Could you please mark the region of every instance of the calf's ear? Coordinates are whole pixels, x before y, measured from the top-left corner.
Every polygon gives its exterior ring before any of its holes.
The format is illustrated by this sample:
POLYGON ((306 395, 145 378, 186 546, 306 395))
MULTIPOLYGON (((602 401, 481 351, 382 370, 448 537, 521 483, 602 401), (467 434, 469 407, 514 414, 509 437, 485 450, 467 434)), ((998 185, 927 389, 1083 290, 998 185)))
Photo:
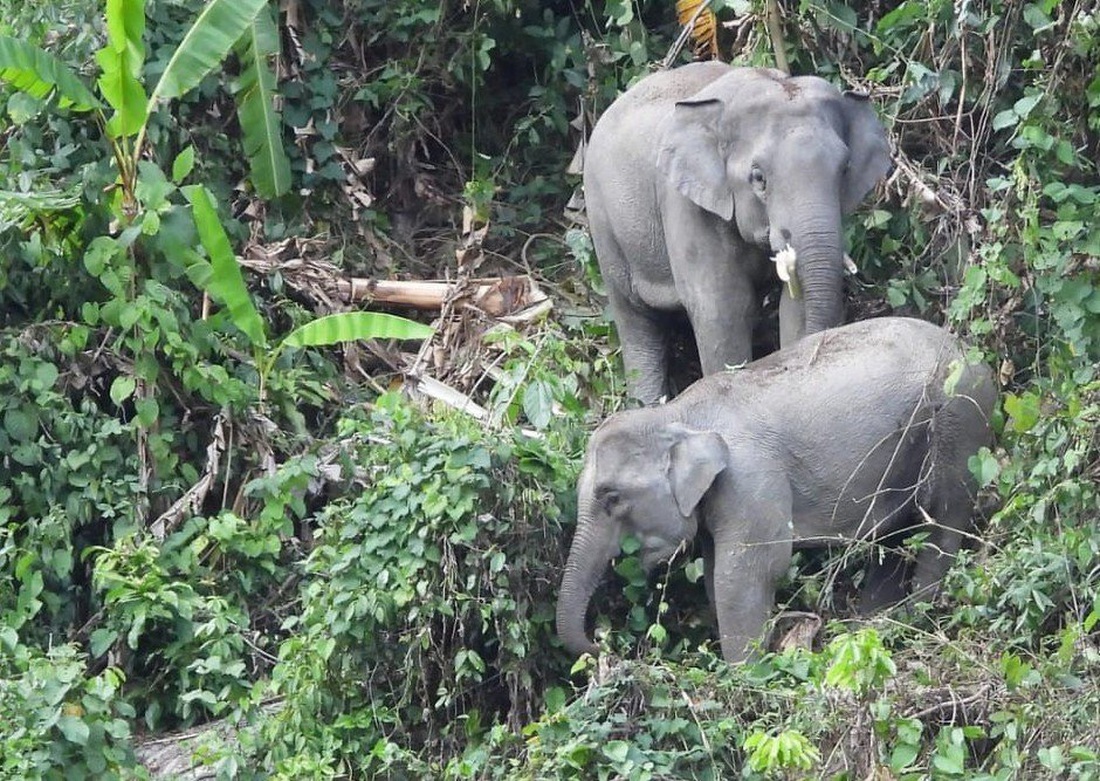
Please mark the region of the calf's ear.
POLYGON ((685 430, 672 443, 669 454, 668 477, 671 492, 679 510, 684 518, 690 517, 716 478, 728 465, 728 450, 723 439, 717 433, 685 430))

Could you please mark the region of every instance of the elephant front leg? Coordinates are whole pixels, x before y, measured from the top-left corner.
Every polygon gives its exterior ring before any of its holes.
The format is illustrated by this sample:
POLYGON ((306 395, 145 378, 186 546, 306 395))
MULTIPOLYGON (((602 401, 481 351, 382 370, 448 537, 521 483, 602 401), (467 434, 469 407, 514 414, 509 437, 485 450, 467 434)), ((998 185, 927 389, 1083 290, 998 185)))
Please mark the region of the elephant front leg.
POLYGON ((686 305, 699 353, 701 368, 704 376, 723 371, 728 367, 743 364, 752 360, 752 331, 758 316, 758 308, 753 288, 745 281, 724 286, 728 289, 724 294, 702 291, 685 295, 686 305))
POLYGON ((647 405, 655 404, 668 395, 668 354, 666 336, 660 323, 648 313, 642 312, 614 293, 609 293, 610 304, 620 341, 628 391, 631 396, 647 405))
POLYGON ((748 660, 753 644, 760 640, 765 626, 774 606, 775 590, 777 582, 790 563, 792 547, 790 541, 755 542, 732 541, 715 539, 714 597, 723 656, 727 662, 736 663, 748 660))
POLYGON ((676 291, 689 318, 695 338, 703 374, 710 375, 752 360, 752 333, 758 318, 759 302, 756 285, 768 263, 767 256, 763 250, 744 241, 737 233, 734 225, 714 215, 703 212, 684 199, 670 199, 664 221, 670 265, 676 291))

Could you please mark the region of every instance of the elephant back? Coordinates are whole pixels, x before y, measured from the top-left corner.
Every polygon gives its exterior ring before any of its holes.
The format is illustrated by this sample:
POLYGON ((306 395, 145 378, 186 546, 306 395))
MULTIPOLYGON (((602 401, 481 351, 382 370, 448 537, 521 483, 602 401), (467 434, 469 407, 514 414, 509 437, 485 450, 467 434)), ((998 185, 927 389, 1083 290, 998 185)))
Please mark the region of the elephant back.
POLYGON ((967 388, 957 392, 980 390, 983 408, 992 405, 986 400, 992 380, 987 366, 967 367, 965 352, 959 340, 942 328, 918 319, 889 317, 866 320, 812 334, 792 345, 747 365, 701 379, 676 400, 688 406, 711 403, 716 399, 755 419, 782 418, 800 426, 812 419, 866 421, 863 425, 873 427, 867 417, 877 412, 891 425, 894 418, 911 414, 919 406, 931 413, 949 398, 944 386, 953 377, 966 379, 967 388))

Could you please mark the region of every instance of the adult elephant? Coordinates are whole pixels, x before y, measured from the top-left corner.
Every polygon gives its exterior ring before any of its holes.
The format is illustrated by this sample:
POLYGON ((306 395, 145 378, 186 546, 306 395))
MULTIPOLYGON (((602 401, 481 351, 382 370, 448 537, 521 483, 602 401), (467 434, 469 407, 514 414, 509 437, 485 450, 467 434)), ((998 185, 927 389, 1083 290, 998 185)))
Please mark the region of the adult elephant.
POLYGON ((852 211, 891 166, 886 132, 866 99, 842 93, 819 77, 789 77, 780 71, 704 62, 650 75, 619 97, 600 118, 592 132, 585 157, 584 188, 591 234, 619 334, 630 394, 648 404, 668 395, 670 316, 686 314, 695 336, 704 375, 751 359, 752 332, 764 287, 775 283, 769 255, 777 252, 794 275, 780 299, 781 344, 841 323, 843 303, 841 214, 852 211))
POLYGON ((648 570, 699 535, 703 547, 706 586, 715 608, 723 655, 729 661, 743 660, 766 623, 778 579, 789 570, 793 548, 868 543, 882 547, 871 557, 863 588, 865 610, 899 601, 907 592, 930 597, 965 539, 973 535, 972 516, 976 487, 967 459, 993 441, 990 419, 997 395, 990 370, 982 364, 967 364, 966 350, 945 331, 920 320, 883 317, 817 333, 745 367, 705 377, 668 404, 624 411, 610 417, 593 435, 578 484, 578 524, 562 579, 557 609, 557 633, 572 653, 596 650, 585 632, 586 611, 598 582, 627 532, 639 539, 642 564, 648 570), (926 536, 912 563, 906 538, 921 532, 926 536))

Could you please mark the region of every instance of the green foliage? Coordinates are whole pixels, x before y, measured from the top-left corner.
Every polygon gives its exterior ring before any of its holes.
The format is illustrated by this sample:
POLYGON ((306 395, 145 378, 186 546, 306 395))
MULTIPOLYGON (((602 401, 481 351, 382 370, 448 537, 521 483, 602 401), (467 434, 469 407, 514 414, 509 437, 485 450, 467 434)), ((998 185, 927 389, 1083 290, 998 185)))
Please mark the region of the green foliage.
POLYGON ((263 322, 250 297, 244 283, 242 274, 228 237, 218 217, 214 202, 208 191, 203 186, 193 185, 183 189, 191 204, 199 237, 209 256, 212 270, 208 279, 203 282, 203 287, 214 299, 227 306, 232 322, 248 336, 250 343, 261 349, 266 343, 263 322))
POLYGON ((249 339, 254 349, 254 359, 260 374, 260 394, 262 400, 267 378, 283 347, 319 346, 366 339, 425 339, 433 333, 429 327, 395 315, 361 312, 332 314, 305 324, 289 334, 273 350, 266 350, 267 341, 263 322, 245 286, 240 268, 209 192, 200 185, 183 188, 190 202, 201 242, 211 258, 210 271, 203 269, 200 261, 189 268, 187 273, 215 298, 227 306, 231 320, 249 339))
POLYGON ((732 777, 738 770, 736 747, 743 729, 736 709, 730 710, 727 698, 734 685, 728 674, 716 675, 722 662, 709 655, 692 658, 690 664, 618 661, 595 672, 586 693, 569 699, 561 689, 548 689, 545 714, 522 730, 524 739, 501 731, 490 732, 484 742, 467 749, 463 756, 447 764, 445 778, 535 779, 564 778, 626 778, 638 781, 671 777, 710 779, 732 777), (508 757, 502 764, 498 755, 508 757))
POLYGON ((606 326, 583 323, 564 329, 551 325, 538 331, 533 338, 527 338, 513 328, 503 325, 491 329, 483 336, 486 342, 502 352, 501 370, 489 399, 489 410, 493 424, 513 425, 525 421, 537 430, 547 429, 556 421, 567 421, 594 417, 614 411, 622 396, 621 382, 615 376, 615 368, 607 355, 600 355, 592 340, 607 333, 606 326))
MULTIPOLYGON (((621 616, 599 659, 570 660, 552 639, 554 594, 569 533, 576 465, 591 427, 624 402, 610 328, 589 295, 602 285, 587 232, 557 224, 577 177, 562 173, 578 137, 621 88, 646 74, 675 37, 672 3, 551 3, 303 0, 290 15, 268 3, 195 1, 0 3, 0 132, 0 582, 0 766, 5 777, 136 776, 131 733, 225 716, 250 725, 237 742, 207 746, 201 760, 226 777, 664 778, 867 777, 927 778, 1099 777, 1096 631, 1100 625, 1100 532, 1096 526, 1100 332, 1097 22, 1087 8, 1053 3, 964 5, 908 0, 883 7, 809 0, 786 10, 783 33, 794 68, 871 92, 902 153, 893 186, 846 228, 862 273, 853 286, 854 313, 894 310, 946 322, 972 340, 1005 382, 1000 442, 970 459, 992 514, 983 551, 963 555, 936 604, 911 606, 850 634, 829 623, 822 652, 790 651, 731 668, 715 657, 697 558, 647 578, 626 542, 600 613, 621 616), (475 398, 489 411, 488 425, 381 397, 344 380, 321 348, 362 338, 424 338, 427 329, 372 312, 313 319, 278 272, 247 287, 233 252, 247 238, 321 237, 334 262, 371 267, 371 275, 450 275, 463 209, 481 232, 485 261, 534 273, 556 304, 546 322, 492 328, 477 345, 475 398), (275 56, 280 58, 282 113, 275 112, 275 56)), ((722 48, 741 62, 771 64, 763 18, 748 2, 716 3, 722 48)), ((843 599, 818 581, 788 598, 802 608, 843 613, 843 599)), ((438 353, 465 347, 445 321, 438 353)))
POLYGON ((821 756, 817 748, 809 742, 805 736, 796 731, 784 731, 772 736, 758 730, 747 737, 744 742, 744 747, 748 754, 748 765, 754 771, 768 775, 793 770, 810 770, 820 762, 821 756))
POLYGON ((0 78, 37 99, 45 98, 56 90, 59 109, 71 108, 75 111, 88 111, 102 106, 98 99, 63 63, 48 53, 37 48, 24 41, 0 36, 0 78))
POLYGON ((503 437, 453 414, 428 421, 395 397, 382 397, 370 419, 347 418, 340 427, 347 458, 366 484, 325 508, 315 547, 306 562, 299 614, 283 624, 292 635, 282 644, 271 681, 272 692, 285 696, 285 705, 265 720, 260 732, 265 764, 284 774, 303 753, 324 766, 370 774, 405 767, 407 772, 424 772, 418 751, 425 746, 460 745, 481 735, 483 720, 527 718, 540 706, 543 683, 554 671, 545 652, 553 629, 551 587, 563 560, 562 509, 555 497, 568 494, 575 463, 548 439, 533 439, 517 432, 503 437))
POLYGON ((280 115, 275 109, 275 77, 269 66, 269 59, 280 55, 279 34, 272 19, 270 9, 258 11, 238 45, 238 54, 245 65, 235 90, 239 121, 242 129, 244 150, 250 161, 253 181, 260 196, 270 198, 287 193, 290 185, 290 165, 281 141, 282 125, 280 115))
MULTIPOLYGON (((161 100, 181 97, 197 86, 205 76, 218 67, 231 49, 245 34, 266 4, 266 0, 213 0, 206 4, 171 56, 157 85, 150 96, 151 105, 161 100)), ((143 10, 144 2, 138 4, 143 10)))
POLYGON ((286 347, 323 346, 362 339, 380 339, 421 340, 430 337, 434 331, 429 327, 397 316, 373 312, 350 312, 324 316, 301 326, 283 338, 282 345, 286 347))
POLYGON ((0 632, 0 719, 5 726, 0 736, 0 773, 6 778, 38 779, 89 778, 116 779, 149 777, 137 766, 130 746, 132 709, 121 696, 124 678, 118 670, 110 667, 94 675, 89 674, 83 656, 71 645, 55 646, 45 653, 35 652, 17 644, 13 630, 6 628, 0 632))
POLYGON ((825 684, 849 691, 859 696, 863 696, 879 688, 896 673, 896 666, 889 653, 885 650, 877 633, 871 628, 851 634, 846 634, 834 639, 827 648, 831 661, 825 675, 825 684))
POLYGON ((74 598, 86 576, 80 557, 84 546, 107 535, 131 529, 136 486, 131 427, 86 398, 73 400, 63 391, 58 366, 84 347, 90 331, 79 326, 59 329, 60 350, 51 343, 48 330, 19 339, 6 336, 0 344, 0 447, 8 455, 0 464, 0 570, 5 584, 0 602, 3 626, 20 632, 24 638, 45 639, 80 619, 79 604, 74 598))
MULTIPOLYGON (((144 32, 145 25, 144 0, 108 0, 106 10, 107 44, 96 53, 96 60, 102 70, 97 84, 105 99, 115 112, 105 128, 112 139, 121 139, 137 135, 148 119, 150 108, 146 106, 146 93, 140 79, 145 59, 144 32)), ((133 165, 122 162, 122 176, 126 175, 126 168, 133 165)), ((119 149, 116 153, 122 160, 127 150, 119 149)))

